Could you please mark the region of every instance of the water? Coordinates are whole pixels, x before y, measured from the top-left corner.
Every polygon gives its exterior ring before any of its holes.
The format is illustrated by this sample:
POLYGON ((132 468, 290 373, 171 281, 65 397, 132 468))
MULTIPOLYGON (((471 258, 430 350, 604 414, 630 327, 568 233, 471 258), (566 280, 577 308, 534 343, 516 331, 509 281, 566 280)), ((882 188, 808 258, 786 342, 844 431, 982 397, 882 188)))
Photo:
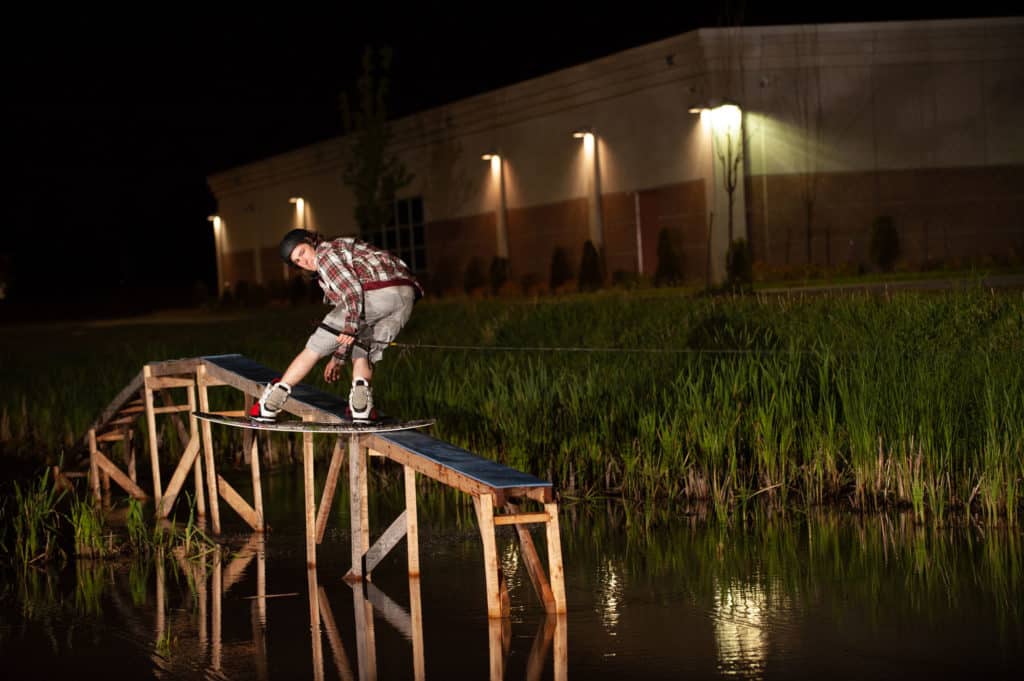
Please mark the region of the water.
MULTIPOLYGON (((763 518, 726 528, 680 512, 662 515, 614 504, 562 506, 562 530, 568 610, 564 618, 546 617, 523 568, 512 528, 499 528, 499 555, 508 580, 513 612, 508 620, 487 621, 481 543, 466 497, 426 494, 419 504, 422 577, 409 580, 402 544, 374 570, 372 585, 353 587, 341 579, 349 566, 347 497, 337 498, 315 572, 306 571, 300 474, 273 474, 264 479, 268 536, 251 535, 225 505, 220 506, 231 554, 218 563, 80 562, 55 575, 32 570, 29 579, 5 575, 0 613, 0 652, 5 678, 192 679, 466 679, 891 678, 1010 677, 1024 661, 1024 637, 1019 530, 918 527, 902 516, 855 517, 841 514, 763 518)), ((373 538, 401 511, 401 487, 394 483, 372 487, 373 538)), ((544 559, 544 532, 534 530, 534 539, 544 559)), ((231 480, 245 496, 245 475, 231 480)))

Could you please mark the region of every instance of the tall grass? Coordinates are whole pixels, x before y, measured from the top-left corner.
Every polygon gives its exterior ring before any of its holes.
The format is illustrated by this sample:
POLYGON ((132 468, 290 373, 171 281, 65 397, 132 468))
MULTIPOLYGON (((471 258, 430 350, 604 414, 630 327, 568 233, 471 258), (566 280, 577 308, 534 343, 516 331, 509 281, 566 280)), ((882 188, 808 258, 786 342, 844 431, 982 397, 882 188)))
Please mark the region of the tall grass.
MULTIPOLYGON (((971 512, 991 522, 1018 523, 1022 500, 1024 300, 1020 292, 996 293, 977 289, 932 294, 854 295, 795 298, 694 298, 666 292, 594 295, 534 301, 446 300, 420 303, 398 341, 420 347, 389 349, 376 374, 375 399, 388 414, 436 417, 433 435, 554 481, 566 495, 589 498, 612 495, 647 501, 705 500, 723 518, 761 499, 780 509, 841 502, 865 509, 907 508, 921 521, 943 522, 953 513, 971 512), (608 352, 570 351, 566 348, 607 348, 608 352), (478 349, 421 347, 427 344, 478 349)), ((52 330, 4 336, 0 349, 15 361, 4 367, 8 385, 20 386, 0 407, 7 415, 12 441, 0 444, 11 452, 30 444, 53 454, 70 445, 145 361, 238 351, 270 366, 283 368, 299 349, 325 307, 257 312, 251 320, 172 327, 76 327, 70 356, 55 370, 47 358, 52 330)), ((239 449, 228 429, 214 429, 221 453, 239 449)), ((214 399, 238 409, 238 393, 214 393, 214 399)), ((331 392, 339 389, 323 383, 316 370, 305 381, 331 392)))

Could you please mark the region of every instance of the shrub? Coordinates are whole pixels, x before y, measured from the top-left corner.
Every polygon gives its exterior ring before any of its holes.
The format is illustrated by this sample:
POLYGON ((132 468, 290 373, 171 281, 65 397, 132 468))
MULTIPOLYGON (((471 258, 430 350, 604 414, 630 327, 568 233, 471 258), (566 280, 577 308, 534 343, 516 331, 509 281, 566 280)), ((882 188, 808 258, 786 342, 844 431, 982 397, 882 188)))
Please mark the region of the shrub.
POLYGON ((490 281, 490 289, 492 294, 497 295, 508 280, 509 278, 509 262, 507 258, 496 256, 492 258, 489 275, 490 281))
POLYGON ((604 282, 604 270, 599 253, 591 240, 587 240, 583 246, 578 282, 580 291, 593 291, 602 287, 604 282))
POLYGON ((482 261, 478 256, 474 256, 467 265, 463 279, 463 285, 464 291, 468 294, 478 290, 484 287, 487 281, 484 275, 482 261))
POLYGON ((556 247, 553 252, 550 266, 549 287, 552 291, 555 291, 573 278, 573 273, 566 250, 561 247, 556 247))
POLYGON ((727 287, 734 291, 745 291, 751 289, 752 279, 752 259, 748 242, 743 238, 733 240, 726 253, 726 263, 727 287))
POLYGON ((899 236, 893 220, 890 216, 879 216, 873 223, 870 236, 869 253, 871 260, 876 266, 885 271, 891 270, 900 253, 900 247, 899 236))
POLYGON ((666 228, 662 228, 659 232, 657 247, 657 267, 655 275, 655 286, 668 286, 675 285, 681 282, 682 276, 680 261, 675 248, 670 231, 666 228))

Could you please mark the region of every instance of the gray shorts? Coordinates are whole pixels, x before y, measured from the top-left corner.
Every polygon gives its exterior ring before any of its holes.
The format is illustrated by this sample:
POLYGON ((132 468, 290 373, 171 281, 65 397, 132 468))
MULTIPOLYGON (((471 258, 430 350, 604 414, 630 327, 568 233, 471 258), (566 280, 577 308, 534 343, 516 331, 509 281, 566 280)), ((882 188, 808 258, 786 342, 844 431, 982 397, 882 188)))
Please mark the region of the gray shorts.
MULTIPOLYGON (((415 301, 415 292, 412 286, 393 286, 364 292, 363 317, 359 320, 356 341, 352 347, 352 359, 366 358, 372 363, 380 362, 385 347, 395 339, 410 317, 415 301)), ((340 346, 337 340, 337 334, 320 327, 308 339, 306 348, 316 352, 320 358, 334 353, 340 346)), ((337 306, 323 318, 323 325, 340 330, 348 324, 343 306, 337 306)))

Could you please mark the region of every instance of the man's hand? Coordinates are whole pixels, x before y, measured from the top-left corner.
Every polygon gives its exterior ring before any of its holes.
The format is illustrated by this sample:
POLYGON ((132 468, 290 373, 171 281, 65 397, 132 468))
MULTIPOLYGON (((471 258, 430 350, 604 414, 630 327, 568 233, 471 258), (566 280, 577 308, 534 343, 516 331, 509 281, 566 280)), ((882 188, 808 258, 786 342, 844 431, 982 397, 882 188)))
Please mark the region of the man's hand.
POLYGON ((327 383, 332 383, 338 380, 341 375, 341 368, 342 362, 332 356, 328 362, 324 370, 324 378, 327 383))
POLYGON ((347 350, 350 345, 355 341, 355 337, 344 333, 342 333, 337 336, 337 340, 341 347, 340 350, 347 350))

